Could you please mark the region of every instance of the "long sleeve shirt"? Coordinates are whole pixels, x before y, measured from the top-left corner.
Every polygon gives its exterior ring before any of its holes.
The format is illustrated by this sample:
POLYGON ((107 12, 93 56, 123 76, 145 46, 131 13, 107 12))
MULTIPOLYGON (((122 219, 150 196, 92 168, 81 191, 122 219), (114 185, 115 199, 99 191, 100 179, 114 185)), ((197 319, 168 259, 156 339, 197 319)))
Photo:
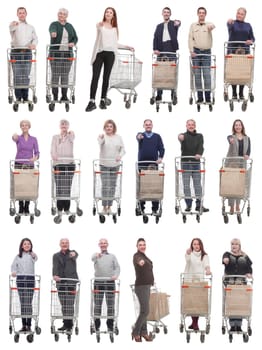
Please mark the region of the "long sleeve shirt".
POLYGON ((201 23, 197 22, 192 24, 191 24, 189 32, 188 43, 189 50, 190 52, 194 52, 194 48, 201 49, 199 50, 204 50, 211 49, 213 41, 212 36, 212 30, 208 30, 208 26, 212 25, 214 29, 215 26, 211 23, 209 22, 201 23))
MULTIPOLYGON (((204 145, 203 135, 199 133, 195 132, 190 132, 188 131, 183 134, 184 135, 184 139, 181 143, 181 156, 183 157, 194 156, 197 154, 202 155, 204 151, 204 148, 203 143, 204 145)), ((194 159, 184 159, 184 161, 189 160, 196 160, 194 159)))
POLYGON ((34 275, 35 273, 35 263, 37 260, 37 255, 33 256, 29 253, 23 252, 22 255, 22 257, 16 256, 11 266, 11 271, 12 273, 16 273, 16 275, 34 275))
POLYGON ((136 286, 141 285, 152 285, 154 284, 153 265, 152 261, 144 254, 138 251, 134 254, 133 259, 133 263, 135 270, 136 277, 135 284, 136 286), (143 266, 139 265, 139 262, 144 259, 144 263, 145 262, 143 266))
MULTIPOLYGON (((26 140, 24 136, 20 135, 16 141, 15 140, 17 147, 16 159, 19 159, 28 160, 34 157, 39 157, 39 150, 38 143, 36 137, 35 137, 28 135, 28 139, 26 140)), ((20 163, 26 163, 24 161, 20 163)))
POLYGON ((138 161, 147 161, 145 160, 153 161, 157 161, 160 157, 161 159, 164 157, 165 151, 164 145, 162 139, 160 135, 156 133, 153 133, 148 136, 146 132, 143 132, 142 135, 144 136, 143 139, 137 139, 138 141, 138 161))
POLYGON ((179 46, 177 38, 178 31, 181 24, 181 22, 176 22, 172 20, 169 21, 165 23, 162 23, 158 24, 155 30, 153 42, 153 50, 163 51, 163 42, 165 38, 170 37, 167 39, 171 40, 172 44, 173 50, 175 53, 179 48, 179 46), (165 33, 164 35, 165 30, 165 26, 167 26, 167 37, 165 33))
POLYGON ((33 45, 37 46, 38 40, 35 30, 33 26, 25 22, 19 22, 19 24, 17 25, 10 25, 9 28, 11 36, 11 47, 15 48, 16 47, 30 47, 28 46, 33 45))
POLYGON ((222 263, 225 265, 225 274, 228 275, 241 275, 252 274, 252 262, 250 258, 246 255, 243 254, 239 255, 235 255, 230 252, 225 252, 223 255, 222 259, 222 263), (229 259, 229 263, 228 264, 224 264, 224 261, 223 263, 224 258, 228 258, 229 259))
POLYGON ((196 252, 194 251, 189 254, 186 254, 185 256, 186 262, 185 273, 192 274, 205 274, 207 268, 210 267, 209 260, 209 258, 207 254, 203 256, 203 259, 201 259, 201 252, 196 252))
POLYGON ((98 137, 98 141, 100 148, 100 153, 99 157, 100 161, 100 164, 105 166, 112 167, 119 165, 119 162, 115 160, 118 157, 123 158, 121 157, 125 154, 125 150, 122 138, 119 135, 115 134, 111 136, 109 136, 105 134, 103 138, 98 137))
POLYGON ((74 157, 73 152, 73 144, 75 136, 71 133, 67 133, 66 135, 60 135, 62 134, 54 135, 52 139, 51 150, 51 155, 52 159, 58 163, 65 163, 69 161, 67 160, 62 158, 67 158, 72 161, 74 157))
POLYGON ((233 23, 229 24, 230 23, 227 24, 229 37, 228 41, 241 41, 252 40, 254 43, 255 39, 254 34, 253 35, 253 30, 251 24, 246 22, 235 20, 233 23))
POLYGON ((53 276, 58 276, 61 278, 67 278, 78 279, 77 268, 76 261, 78 257, 78 253, 76 251, 72 250, 68 250, 65 252, 61 251, 53 255, 53 271, 52 269, 53 276), (75 252, 75 256, 71 256, 70 254, 71 252, 75 252))
MULTIPOLYGON (((60 21, 55 21, 50 24, 49 29, 50 34, 54 32, 57 34, 55 38, 51 37, 51 45, 59 45, 61 44, 64 30, 68 33, 68 38, 67 43, 72 43, 76 44, 78 41, 78 37, 76 32, 74 28, 71 24, 66 22, 64 25, 59 22, 60 21)), ((55 46, 54 49, 56 49, 57 48, 55 46)), ((57 47, 58 50, 60 48, 58 47, 57 47)))
POLYGON ((97 256, 97 253, 93 254, 92 259, 93 263, 94 261, 95 277, 103 278, 101 277, 108 278, 115 277, 117 278, 120 274, 120 267, 117 259, 114 254, 109 253, 105 252, 107 253, 101 253, 101 256, 97 256))

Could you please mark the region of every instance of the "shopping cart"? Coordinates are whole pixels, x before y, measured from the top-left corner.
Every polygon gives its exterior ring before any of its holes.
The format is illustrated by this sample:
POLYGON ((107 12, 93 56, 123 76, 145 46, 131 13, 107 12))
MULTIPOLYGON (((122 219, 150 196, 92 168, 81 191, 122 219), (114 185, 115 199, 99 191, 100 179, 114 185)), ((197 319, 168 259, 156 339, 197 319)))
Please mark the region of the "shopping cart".
POLYGON ((39 160, 32 163, 28 160, 22 159, 10 160, 10 202, 9 215, 14 216, 14 220, 16 224, 20 224, 22 216, 29 216, 30 222, 32 225, 34 222, 34 218, 40 216, 41 212, 37 207, 38 202, 39 180, 39 160), (32 201, 34 205, 34 210, 29 213, 30 214, 17 212, 16 203, 19 201, 32 201))
POLYGON ((222 283, 223 302, 222 315, 222 334, 228 334, 229 338, 229 342, 231 343, 233 339, 233 335, 242 335, 244 343, 249 342, 249 338, 252 334, 251 322, 252 310, 253 286, 253 277, 249 278, 244 275, 231 275, 229 276, 223 276, 222 283), (246 324, 244 330, 242 330, 243 326, 239 329, 235 329, 230 326, 230 320, 244 320, 246 324))
POLYGON ((247 206, 247 216, 250 216, 250 193, 251 181, 252 167, 253 159, 248 159, 246 160, 242 157, 227 157, 222 159, 222 166, 220 170, 220 183, 219 194, 222 199, 222 213, 224 221, 227 224, 229 221, 229 215, 236 215, 238 223, 241 224, 242 222, 242 214, 247 206), (229 212, 231 211, 226 210, 225 203, 227 199, 232 202, 233 207, 234 206, 234 202, 239 203, 239 211, 229 212))
POLYGON ((188 215, 194 215, 198 223, 200 222, 200 217, 203 213, 203 204, 205 192, 205 158, 201 157, 198 161, 194 156, 184 156, 180 157, 175 157, 175 186, 176 196, 175 213, 177 214, 181 213, 182 215, 183 222, 186 223, 188 215), (181 202, 188 199, 189 200, 195 200, 199 202, 199 210, 192 210, 188 211, 184 207, 181 202))
POLYGON ((40 335, 41 329, 38 325, 39 320, 40 290, 40 275, 17 275, 17 277, 9 276, 9 332, 10 334, 14 333, 14 342, 17 343, 19 342, 20 336, 22 334, 26 335, 27 341, 31 344, 34 340, 34 334, 40 335), (16 320, 27 319, 31 318, 34 322, 34 327, 28 327, 24 330, 18 331, 16 325, 16 320))
POLYGON ((54 45, 47 45, 46 52, 47 61, 46 62, 46 101, 49 105, 49 109, 52 113, 55 109, 55 104, 60 103, 65 104, 65 109, 67 113, 70 108, 70 103, 75 104, 75 91, 76 73, 77 51, 77 46, 70 47, 67 45, 62 44, 60 45, 56 44, 54 45), (58 95, 58 90, 59 88, 67 90, 68 88, 70 93, 69 98, 65 99, 61 98, 60 100, 52 98, 52 91, 56 90, 56 95, 58 95))
POLYGON ((69 343, 71 341, 71 337, 74 331, 77 336, 79 333, 78 321, 79 309, 80 287, 80 281, 76 279, 61 278, 58 282, 51 280, 51 308, 50 312, 51 322, 51 334, 54 334, 54 340, 58 343, 60 334, 66 334, 69 343), (56 328, 55 323, 58 320, 72 320, 73 325, 72 329, 68 329, 62 330, 56 328))
POLYGON ((51 175, 52 179, 51 190, 51 196, 52 202, 51 213, 54 217, 54 222, 59 225, 62 221, 62 215, 68 215, 68 219, 70 223, 75 223, 76 216, 83 216, 83 211, 79 208, 80 200, 80 189, 81 161, 78 159, 64 158, 60 158, 55 161, 51 160, 51 175), (62 212, 58 210, 57 205, 57 200, 67 200, 75 202, 75 209, 70 211, 62 212))
MULTIPOLYGON (((133 98, 133 103, 135 103, 137 99, 137 93, 135 87, 141 82, 142 72, 142 62, 134 56, 136 52, 125 49, 119 49, 118 53, 117 53, 115 62, 110 76, 109 89, 115 88, 119 92, 124 96, 125 107, 128 109, 131 107, 131 101, 133 98)), ((111 104, 111 100, 107 98, 106 102, 109 106, 111 104)))
POLYGON ((232 42, 225 42, 224 45, 224 100, 225 102, 229 101, 230 112, 234 110, 234 103, 238 102, 242 102, 242 111, 246 111, 248 100, 253 103, 254 99, 253 90, 254 70, 255 48, 255 44, 249 45, 242 41, 236 41, 232 42), (247 86, 248 90, 248 97, 243 96, 243 98, 229 98, 229 94, 228 90, 230 85, 238 85, 247 86))
POLYGON ((116 223, 117 221, 117 216, 121 216, 121 207, 122 185, 122 174, 123 164, 120 160, 118 164, 119 165, 111 167, 110 165, 111 163, 115 164, 115 160, 105 159, 107 160, 95 160, 93 162, 93 215, 98 214, 100 223, 104 223, 106 219, 106 215, 108 216, 112 216, 113 222, 116 223), (103 203, 110 203, 110 209, 105 213, 102 208, 103 203), (101 161, 105 164, 109 165, 108 167, 101 165, 101 161))
POLYGON ((189 104, 192 105, 194 101, 197 106, 197 110, 199 113, 202 105, 208 105, 210 113, 213 109, 213 106, 215 103, 216 73, 216 56, 209 54, 196 54, 194 57, 190 56, 190 87, 191 91, 189 100, 189 104), (198 92, 202 92, 203 96, 203 102, 199 101, 198 96, 198 92), (210 94, 210 98, 208 101, 204 101, 205 96, 206 92, 210 94))
POLYGON ((100 278, 96 277, 95 279, 91 279, 91 301, 90 316, 91 320, 90 327, 90 331, 91 335, 95 333, 97 342, 99 343, 101 334, 109 334, 110 341, 113 343, 114 341, 114 334, 117 335, 119 334, 118 324, 119 310, 120 284, 120 280, 112 280, 108 278, 100 278), (107 329, 103 330, 100 329, 101 320, 107 319, 107 329))
MULTIPOLYGON (((168 333, 167 325, 163 322, 163 318, 169 315, 169 299, 170 295, 161 291, 161 290, 154 285, 151 288, 150 292, 149 309, 149 313, 147 317, 147 324, 153 328, 151 333, 153 337, 160 332, 160 329, 162 326, 164 334, 168 333)), ((140 308, 139 301, 136 295, 135 290, 135 285, 130 285, 132 292, 135 311, 135 316, 138 317, 140 308)))
POLYGON ((28 111, 33 111, 34 106, 37 102, 36 89, 36 50, 32 50, 24 47, 16 47, 14 48, 8 48, 7 51, 8 73, 8 100, 9 104, 13 104, 13 110, 17 112, 20 104, 28 104, 28 111), (32 99, 28 100, 16 99, 15 94, 15 89, 27 89, 31 90, 32 94, 32 99))
POLYGON ((186 340, 188 344, 190 342, 191 334, 196 333, 200 333, 200 340, 203 344, 205 340, 205 335, 208 335, 210 331, 211 298, 212 292, 212 275, 196 274, 191 274, 183 273, 180 275, 181 291, 181 319, 179 327, 181 333, 186 332, 186 340), (204 318, 204 325, 200 326, 198 330, 192 329, 186 325, 186 317, 191 317, 204 318))
POLYGON ((150 99, 150 104, 152 105, 156 102, 156 110, 158 113, 161 103, 169 105, 167 106, 170 113, 172 110, 172 105, 177 105, 177 88, 178 78, 179 58, 179 54, 174 52, 160 52, 160 54, 158 55, 153 54, 152 59, 152 96, 150 99), (170 91, 171 95, 169 99, 165 100, 163 98, 157 99, 155 95, 158 90, 165 90, 170 91))
POLYGON ((160 218, 162 215, 162 203, 164 192, 164 163, 159 164, 155 161, 140 161, 136 163, 136 207, 135 212, 136 216, 142 215, 144 224, 148 223, 149 218, 148 216, 150 215, 155 217, 155 222, 158 223, 160 218), (146 210, 145 206, 147 201, 151 201, 156 204, 157 209, 150 212, 146 210))

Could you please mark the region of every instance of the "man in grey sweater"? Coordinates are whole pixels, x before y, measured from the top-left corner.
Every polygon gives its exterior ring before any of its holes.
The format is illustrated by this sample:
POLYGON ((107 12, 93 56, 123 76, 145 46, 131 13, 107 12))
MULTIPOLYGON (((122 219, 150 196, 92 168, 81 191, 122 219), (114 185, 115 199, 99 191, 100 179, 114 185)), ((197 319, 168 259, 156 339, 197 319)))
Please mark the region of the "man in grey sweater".
POLYGON ((101 321, 101 316, 103 300, 104 296, 105 296, 107 307, 107 327, 109 332, 113 332, 114 321, 115 295, 115 281, 118 277, 120 273, 120 267, 116 257, 112 254, 107 252, 108 244, 108 240, 102 237, 99 241, 100 252, 92 254, 92 261, 94 262, 95 276, 94 286, 94 290, 97 291, 94 295, 94 308, 95 328, 97 332, 99 332, 101 321))

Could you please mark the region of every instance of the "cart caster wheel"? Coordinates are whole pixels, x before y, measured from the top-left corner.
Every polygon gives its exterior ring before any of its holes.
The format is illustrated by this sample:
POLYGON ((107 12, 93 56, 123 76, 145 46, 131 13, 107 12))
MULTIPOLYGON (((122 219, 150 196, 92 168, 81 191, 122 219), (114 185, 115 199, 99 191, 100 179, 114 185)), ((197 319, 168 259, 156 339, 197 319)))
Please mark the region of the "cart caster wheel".
POLYGON ((225 206, 223 206, 222 209, 222 214, 224 217, 225 213, 225 206))
POLYGON ((184 329, 184 327, 182 323, 181 325, 180 323, 179 328, 180 333, 183 333, 184 329))
POLYGON ((71 342, 71 334, 68 334, 67 337, 68 342, 71 342))
POLYGON ((12 334, 12 326, 10 324, 9 329, 9 334, 12 334))
POLYGON ((66 112, 70 112, 69 111, 70 108, 68 102, 67 104, 66 102, 65 107, 66 112))
POLYGON ((105 99, 106 106, 110 106, 112 102, 112 100, 108 98, 105 99))
POLYGON ((197 104, 197 110, 199 113, 201 108, 200 104, 197 104))
POLYGON ((239 224, 242 224, 242 219, 241 214, 237 214, 237 220, 239 224))
POLYGON ((51 214, 53 217, 56 213, 56 208, 52 207, 51 210, 51 214))
POLYGON ((68 218, 68 219, 70 223, 74 223, 76 218, 75 215, 70 215, 68 218))
POLYGON ((252 336, 252 331, 251 327, 248 327, 248 335, 251 336, 252 336))
POLYGON ((148 219, 149 220, 147 215, 143 215, 143 223, 146 224, 148 223, 148 219))
POLYGON ((55 332, 55 327, 53 326, 51 326, 50 329, 51 334, 54 334, 55 332))
POLYGON ((104 223, 105 221, 105 216, 103 215, 99 215, 99 219, 100 223, 104 223))
POLYGON ((15 210, 14 208, 10 208, 9 210, 9 214, 10 216, 14 216, 16 211, 15 210))
POLYGON ((14 342, 17 343, 19 342, 19 334, 15 334, 14 337, 14 342))
POLYGON ((246 343, 249 341, 249 338, 248 334, 244 333, 243 336, 243 342, 246 343))
POLYGON ((35 105, 38 101, 37 96, 35 94, 33 97, 33 102, 35 105))
POLYGON ((159 216, 156 216, 155 219, 155 223, 158 224, 159 222, 159 216))
POLYGON ((168 332, 168 330, 166 326, 164 326, 163 330, 164 334, 167 334, 168 332))
POLYGON ((159 108, 159 104, 156 104, 156 112, 159 112, 160 106, 159 108))
POLYGON ((39 209, 35 209, 34 213, 36 217, 39 217, 41 215, 41 211, 39 209))
POLYGON ((221 330, 223 335, 226 333, 226 329, 225 326, 222 326, 221 330))
MULTIPOLYGON (((150 99, 150 104, 153 105, 154 105, 155 101, 155 99, 156 98, 152 97, 150 99)), ((12 103, 12 102, 11 101, 11 103, 12 103)))
POLYGON ((62 221, 62 217, 59 215, 54 218, 54 222, 57 224, 60 224, 62 221))
POLYGON ((51 96, 50 95, 46 95, 46 103, 48 103, 48 105, 51 101, 51 96))
POLYGON ((245 100, 242 104, 242 111, 245 112, 247 108, 247 103, 245 100))
POLYGON ((210 332, 210 324, 207 324, 206 327, 206 334, 208 335, 210 332))
POLYGON ((224 223, 227 224, 228 224, 229 220, 228 215, 223 215, 224 223))
POLYGON ((77 327, 75 327, 75 335, 79 335, 79 328, 77 327))
POLYGON ((92 212, 93 216, 97 215, 96 214, 96 207, 93 207, 92 212))
POLYGON ((233 337, 233 335, 231 333, 229 336, 229 342, 232 343, 233 337))
POLYGON ((78 207, 77 206, 76 214, 77 212, 77 216, 82 216, 83 214, 83 210, 78 207))
POLYGON ((100 335, 98 333, 96 336, 97 343, 100 343, 100 335))
POLYGON ((52 112, 55 110, 55 103, 50 103, 49 106, 49 111, 52 112))
POLYGON ((95 333, 95 329, 93 325, 91 325, 90 328, 90 333, 91 335, 95 333))
POLYGON ((177 96, 174 96, 172 100, 172 103, 174 106, 177 105, 178 99, 177 101, 177 96))
POLYGON ((182 216, 183 222, 184 223, 186 223, 187 220, 186 215, 184 215, 182 216))
POLYGON ((189 100, 189 104, 192 105, 193 103, 193 97, 190 97, 189 100))
POLYGON ((35 106, 31 103, 29 103, 28 105, 28 109, 31 113, 33 111, 34 107, 35 106))
POLYGON ((58 342, 59 340, 59 334, 56 333, 54 336, 55 341, 58 342))
POLYGON ((170 104, 168 104, 168 111, 171 112, 172 112, 172 105, 170 104))
POLYGON ((33 224, 34 222, 34 216, 32 215, 30 215, 30 223, 33 224))
POLYGON ((136 103, 137 99, 137 95, 134 95, 133 98, 133 103, 136 103))
POLYGON ((19 215, 17 215, 14 220, 15 220, 16 225, 17 224, 20 224, 21 220, 21 216, 19 215))
POLYGON ((13 108, 14 112, 17 112, 19 108, 19 106, 16 102, 14 105, 13 103, 13 108))
POLYGON ((188 344, 190 341, 190 333, 187 333, 186 336, 186 340, 188 344))
POLYGON ((115 335, 119 335, 119 331, 118 327, 115 327, 114 331, 115 335))
POLYGON ((200 342, 203 343, 205 342, 205 334, 201 333, 200 338, 200 342))
POLYGON ((214 106, 215 102, 215 97, 213 97, 212 99, 212 103, 214 106))
POLYGON ((27 334, 27 339, 28 343, 32 343, 34 339, 34 338, 33 334, 29 334, 28 336, 27 334))
POLYGON ((72 95, 71 100, 72 104, 75 104, 75 95, 72 95))
MULTIPOLYGON (((247 207, 247 215, 249 218, 250 214, 250 207, 247 207)), ((11 214, 10 213, 10 215, 11 215, 11 214)))
POLYGON ((114 223, 117 223, 117 216, 115 215, 114 214, 112 218, 114 223))
POLYGON ((156 334, 160 333, 160 331, 159 327, 155 327, 155 332, 156 334))
POLYGON ((124 94, 124 102, 128 101, 127 100, 127 94, 124 94))
POLYGON ((130 101, 126 101, 125 106, 126 109, 128 109, 132 106, 131 105, 130 101))
POLYGON ((224 101, 227 102, 228 100, 228 94, 226 93, 224 93, 224 101))
POLYGON ((175 206, 175 213, 178 214, 179 214, 179 207, 177 206, 175 206))
POLYGON ((212 112, 213 111, 213 107, 212 104, 209 104, 209 111, 212 112))
POLYGON ((234 105, 233 101, 230 101, 229 104, 230 110, 232 113, 234 109, 234 105))
POLYGON ((117 208, 117 213, 119 217, 121 214, 121 208, 119 208, 121 207, 117 208))
POLYGON ((8 103, 11 104, 13 103, 13 96, 8 96, 8 103))
POLYGON ((141 215, 141 211, 137 208, 135 210, 135 214, 136 216, 140 216, 141 215))
POLYGON ((197 222, 200 223, 200 215, 197 214, 196 217, 197 222))
POLYGON ((254 101, 254 95, 252 93, 249 95, 249 99, 252 104, 254 101))
POLYGON ((112 331, 111 333, 110 331, 109 336, 111 343, 114 343, 114 336, 112 331))

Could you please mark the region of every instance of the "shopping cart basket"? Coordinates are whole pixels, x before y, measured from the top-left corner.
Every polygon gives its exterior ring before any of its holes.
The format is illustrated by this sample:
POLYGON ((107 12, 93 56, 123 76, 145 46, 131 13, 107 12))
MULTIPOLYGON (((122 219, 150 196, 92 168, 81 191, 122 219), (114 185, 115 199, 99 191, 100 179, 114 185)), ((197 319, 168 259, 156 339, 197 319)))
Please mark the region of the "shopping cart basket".
POLYGON ((117 221, 117 216, 121 216, 121 207, 122 185, 122 175, 123 163, 120 161, 117 166, 110 166, 113 162, 114 165, 116 160, 104 159, 103 160, 94 160, 93 163, 93 215, 98 214, 100 223, 104 223, 106 219, 106 216, 112 216, 113 222, 116 223, 117 221), (105 212, 102 206, 104 207, 109 206, 109 209, 105 212), (104 164, 108 164, 108 166, 100 165, 101 161, 104 164))
POLYGON ((254 99, 253 90, 254 70, 255 50, 255 44, 249 45, 242 41, 235 41, 233 42, 225 42, 224 45, 224 100, 225 102, 229 101, 230 112, 234 110, 234 103, 238 102, 242 102, 242 111, 246 111, 247 107, 248 100, 253 103, 254 99), (242 96, 229 98, 229 94, 228 90, 230 85, 240 85, 248 87, 248 97, 242 96))
POLYGON ((164 163, 159 164, 154 161, 140 161, 136 163, 136 207, 135 212, 136 216, 142 215, 144 223, 148 223, 149 215, 155 217, 155 222, 158 223, 160 218, 162 215, 162 204, 164 192, 164 163), (157 209, 153 210, 152 207, 152 212, 146 211, 146 202, 152 201, 152 205, 154 208, 154 202, 157 209))
POLYGON ((101 334, 109 334, 110 341, 113 343, 114 341, 114 334, 117 335, 119 334, 118 324, 119 310, 120 284, 120 280, 112 280, 109 278, 97 277, 91 280, 91 301, 90 316, 91 320, 90 327, 90 331, 91 335, 95 333, 97 342, 100 343, 101 334), (107 320, 107 329, 103 330, 100 329, 101 321, 105 319, 107 320))
POLYGON ((68 215, 68 219, 70 223, 75 223, 76 216, 83 216, 83 211, 79 208, 80 200, 80 189, 81 161, 78 159, 65 158, 61 158, 55 161, 51 161, 51 178, 52 176, 51 194, 52 202, 51 213, 54 217, 54 222, 58 224, 62 222, 62 215, 68 215), (64 212, 59 211, 57 207, 57 200, 66 200, 75 202, 75 209, 64 212))
POLYGON ((172 105, 177 105, 177 87, 178 81, 179 59, 179 54, 174 52, 160 52, 160 54, 158 55, 153 54, 152 59, 152 96, 150 99, 150 104, 152 105, 156 102, 156 110, 158 113, 161 103, 169 105, 167 106, 170 113, 172 110, 172 105), (164 100, 162 96, 159 100, 155 95, 158 90, 164 90, 170 91, 171 95, 169 99, 164 100))
POLYGON ((15 277, 9 275, 9 332, 10 334, 14 333, 14 342, 19 343, 20 335, 22 334, 26 335, 27 341, 31 344, 34 340, 34 334, 40 335, 42 329, 38 326, 39 318, 40 292, 40 275, 18 275, 15 277), (30 319, 34 320, 34 327, 27 327, 23 330, 18 331, 16 325, 16 320, 20 319, 30 319))
POLYGON ((37 207, 38 202, 39 180, 39 161, 30 162, 29 160, 22 159, 10 160, 10 205, 9 212, 10 216, 14 216, 14 220, 16 224, 20 224, 22 216, 29 216, 31 224, 35 223, 34 222, 34 218, 40 216, 41 212, 37 207), (34 210, 29 213, 21 213, 17 211, 16 204, 19 201, 32 201, 34 205, 34 210))
POLYGON ((56 44, 54 45, 47 45, 46 52, 47 61, 46 62, 46 101, 49 105, 49 109, 52 113, 55 109, 55 104, 60 103, 65 104, 65 109, 67 113, 70 108, 70 103, 75 104, 75 91, 76 73, 77 51, 77 46, 69 47, 68 45, 60 44, 61 45, 56 44), (56 95, 58 95, 58 88, 69 90, 69 97, 66 99, 61 98, 60 100, 52 98, 52 91, 56 90, 56 95))
POLYGON ((249 278, 244 275, 229 275, 227 276, 223 276, 222 283, 223 302, 222 315, 222 334, 228 334, 229 338, 229 342, 231 343, 233 339, 233 335, 241 334, 245 343, 249 341, 249 338, 252 334, 251 322, 252 310, 253 288, 253 278, 249 278), (243 326, 239 329, 235 329, 230 326, 230 320, 240 320, 238 321, 244 320, 246 324, 244 330, 242 330, 243 326))
POLYGON ((7 51, 8 73, 8 100, 9 104, 13 104, 13 110, 17 112, 20 104, 28 104, 28 111, 33 111, 34 106, 37 102, 36 89, 36 50, 32 50, 24 47, 16 47, 14 48, 8 48, 7 51), (15 98, 15 89, 27 89, 31 90, 32 94, 32 100, 27 99, 25 100, 15 98))
POLYGON ((253 162, 251 158, 246 160, 242 157, 227 157, 222 159, 222 166, 220 170, 220 184, 219 193, 222 199, 222 213, 224 221, 227 224, 229 221, 229 215, 236 215, 238 223, 241 224, 242 222, 242 214, 247 206, 247 216, 250 216, 250 190, 251 184, 252 164, 253 162), (239 211, 235 211, 233 212, 226 210, 225 203, 228 198, 229 204, 234 205, 235 201, 239 207, 239 211))
POLYGON ((181 319, 179 328, 182 334, 185 330, 186 336, 186 340, 189 344, 192 333, 200 333, 200 341, 203 343, 205 340, 205 335, 209 334, 210 330, 211 299, 212 291, 212 275, 196 274, 191 274, 183 273, 180 275, 181 293, 181 308, 180 315, 181 319), (186 325, 186 317, 193 317, 202 318, 205 320, 204 325, 197 330, 196 329, 192 329, 186 325))
POLYGON ((54 340, 58 343, 60 334, 65 334, 67 337, 69 343, 74 329, 75 335, 79 334, 78 320, 79 312, 80 285, 80 281, 76 279, 61 278, 59 281, 52 280, 51 285, 51 309, 50 313, 51 321, 51 334, 54 334, 54 340), (68 329, 62 330, 56 328, 55 324, 56 320, 72 320, 73 325, 71 330, 68 329))
POLYGON ((203 204, 205 192, 205 158, 201 157, 198 161, 194 156, 184 156, 180 157, 175 157, 175 184, 176 198, 175 213, 177 214, 181 213, 182 215, 183 222, 186 223, 188 215, 195 215, 197 222, 200 222, 200 217, 203 212, 203 204), (200 209, 193 211, 192 209, 188 210, 183 208, 182 201, 186 200, 196 200, 197 205, 196 203, 196 209, 200 209))

